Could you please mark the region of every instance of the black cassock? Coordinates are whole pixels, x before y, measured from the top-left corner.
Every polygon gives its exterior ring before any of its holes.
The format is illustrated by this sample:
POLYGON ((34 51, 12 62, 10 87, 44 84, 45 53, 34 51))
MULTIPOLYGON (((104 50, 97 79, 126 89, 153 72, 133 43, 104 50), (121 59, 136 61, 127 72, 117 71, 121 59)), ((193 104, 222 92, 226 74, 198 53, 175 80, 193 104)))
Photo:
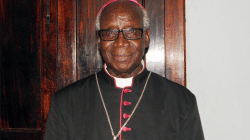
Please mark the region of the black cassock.
MULTIPOLYGON (((137 109, 126 126, 126 131, 122 131, 121 135, 121 139, 130 140, 204 140, 202 128, 195 96, 188 90, 184 87, 154 73, 152 73, 147 85, 145 92, 137 109)), ((53 95, 49 114, 46 126, 44 140, 113 140, 110 128, 100 96, 94 74, 88 77, 80 80, 64 88, 53 95)), ((146 68, 142 73, 134 78, 132 87, 127 87, 124 89, 116 87, 113 79, 103 70, 98 73, 98 79, 100 87, 115 134, 119 131, 121 122, 123 125, 134 108, 141 94, 149 72, 146 68), (121 100, 122 90, 127 92, 123 92, 122 101, 121 100)))

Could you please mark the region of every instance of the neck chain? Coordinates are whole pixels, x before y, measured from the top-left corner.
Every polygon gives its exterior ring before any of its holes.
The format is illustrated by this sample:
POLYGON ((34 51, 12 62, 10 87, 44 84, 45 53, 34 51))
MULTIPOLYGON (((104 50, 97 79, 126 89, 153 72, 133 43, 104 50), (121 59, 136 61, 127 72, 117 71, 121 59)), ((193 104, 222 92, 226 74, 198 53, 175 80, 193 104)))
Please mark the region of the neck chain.
POLYGON ((97 76, 97 73, 95 73, 95 74, 97 85, 99 92, 103 105, 108 121, 111 131, 113 138, 113 140, 117 140, 116 139, 120 134, 123 129, 127 124, 131 118, 138 106, 141 100, 147 85, 149 79, 149 77, 150 79, 151 71, 148 76, 145 84, 140 97, 137 102, 130 116, 123 125, 117 134, 115 135, 113 130, 109 115, 105 105, 104 99, 103 99, 99 84, 97 76))

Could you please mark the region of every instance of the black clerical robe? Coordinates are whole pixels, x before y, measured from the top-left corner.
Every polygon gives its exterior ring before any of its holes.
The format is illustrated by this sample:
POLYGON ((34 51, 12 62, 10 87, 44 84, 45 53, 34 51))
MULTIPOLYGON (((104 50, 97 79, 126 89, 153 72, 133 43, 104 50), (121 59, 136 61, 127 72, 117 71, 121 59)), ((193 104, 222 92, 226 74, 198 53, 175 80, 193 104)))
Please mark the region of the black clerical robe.
MULTIPOLYGON (((145 92, 138 107, 128 123, 125 130, 121 132, 121 137, 116 139, 133 140, 204 140, 202 128, 198 110, 195 96, 188 90, 184 87, 154 73, 152 73, 147 85, 145 92)), ((64 88, 53 95, 45 132, 44 140, 111 140, 113 139, 105 111, 101 100, 94 74, 90 76, 80 80, 64 88)), ((134 108, 141 94, 149 72, 146 68, 142 73, 134 78, 132 86, 124 88, 117 88, 115 85, 114 79, 111 77, 103 70, 97 74, 100 87, 115 135, 120 130, 120 123, 124 124, 134 108), (121 101, 122 90, 123 92, 122 100, 121 101)))

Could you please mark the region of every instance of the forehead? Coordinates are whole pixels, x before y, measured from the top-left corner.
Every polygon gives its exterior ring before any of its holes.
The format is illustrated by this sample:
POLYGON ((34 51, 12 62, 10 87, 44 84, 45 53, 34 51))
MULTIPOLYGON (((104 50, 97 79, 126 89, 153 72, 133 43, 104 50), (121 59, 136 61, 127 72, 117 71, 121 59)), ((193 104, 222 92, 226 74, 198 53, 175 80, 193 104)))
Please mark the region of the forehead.
POLYGON ((135 3, 131 2, 114 2, 104 8, 101 14, 100 22, 101 26, 106 26, 118 23, 119 25, 126 22, 126 24, 137 24, 141 27, 143 27, 143 14, 141 10, 135 3))

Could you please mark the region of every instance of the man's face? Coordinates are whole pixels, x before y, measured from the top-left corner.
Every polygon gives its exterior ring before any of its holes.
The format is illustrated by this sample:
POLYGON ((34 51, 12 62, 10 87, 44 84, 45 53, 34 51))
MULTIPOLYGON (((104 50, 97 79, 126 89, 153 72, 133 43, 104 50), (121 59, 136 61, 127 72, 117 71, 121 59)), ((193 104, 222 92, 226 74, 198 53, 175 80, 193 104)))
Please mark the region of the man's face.
MULTIPOLYGON (((127 74, 133 76, 137 74, 142 68, 140 64, 145 51, 145 45, 147 48, 149 41, 149 30, 143 33, 142 38, 134 40, 128 40, 123 37, 122 32, 119 33, 117 40, 111 41, 104 41, 100 39, 100 35, 98 38, 98 44, 100 48, 101 54, 104 60, 108 67, 108 71, 113 75, 119 77, 125 77, 120 74, 127 74)), ((113 3, 104 9, 101 18, 100 22, 101 30, 110 29, 115 29, 119 30, 135 28, 143 28, 143 18, 142 13, 138 10, 139 8, 135 6, 132 2, 124 2, 122 3, 113 3)))

